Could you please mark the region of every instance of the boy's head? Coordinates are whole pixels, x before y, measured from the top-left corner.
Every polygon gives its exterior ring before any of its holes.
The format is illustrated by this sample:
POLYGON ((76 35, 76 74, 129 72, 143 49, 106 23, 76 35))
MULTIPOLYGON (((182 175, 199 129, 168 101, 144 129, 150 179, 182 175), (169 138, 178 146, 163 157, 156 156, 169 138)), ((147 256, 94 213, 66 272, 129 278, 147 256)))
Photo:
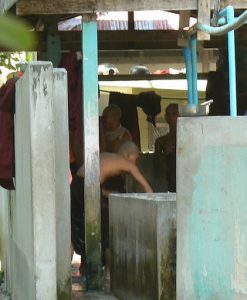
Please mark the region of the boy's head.
POLYGON ((113 131, 119 127, 122 113, 120 108, 116 105, 112 104, 112 105, 107 106, 104 110, 102 115, 103 117, 104 124, 106 128, 107 131, 113 131))
POLYGON ((179 116, 178 104, 174 103, 172 103, 167 106, 165 114, 165 118, 170 128, 176 128, 177 120, 177 119, 179 116))
POLYGON ((129 142, 131 141, 123 143, 117 152, 117 154, 122 156, 126 158, 128 160, 134 163, 136 163, 137 160, 139 156, 139 151, 140 153, 138 146, 133 142, 129 142))

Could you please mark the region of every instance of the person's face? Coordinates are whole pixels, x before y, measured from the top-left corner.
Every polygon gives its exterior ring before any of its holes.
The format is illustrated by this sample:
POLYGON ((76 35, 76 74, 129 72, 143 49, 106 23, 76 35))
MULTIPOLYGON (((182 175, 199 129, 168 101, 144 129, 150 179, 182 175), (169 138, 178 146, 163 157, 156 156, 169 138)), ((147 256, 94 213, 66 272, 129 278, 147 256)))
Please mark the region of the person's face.
POLYGON ((114 112, 108 112, 104 117, 104 123, 107 131, 112 131, 118 128, 120 124, 120 123, 118 118, 114 112))
POLYGON ((170 127, 176 127, 177 120, 178 116, 179 116, 178 111, 176 107, 169 107, 166 111, 165 118, 170 127))
POLYGON ((139 159, 139 154, 137 153, 132 153, 128 155, 128 160, 134 163, 135 164, 136 164, 138 157, 139 159))

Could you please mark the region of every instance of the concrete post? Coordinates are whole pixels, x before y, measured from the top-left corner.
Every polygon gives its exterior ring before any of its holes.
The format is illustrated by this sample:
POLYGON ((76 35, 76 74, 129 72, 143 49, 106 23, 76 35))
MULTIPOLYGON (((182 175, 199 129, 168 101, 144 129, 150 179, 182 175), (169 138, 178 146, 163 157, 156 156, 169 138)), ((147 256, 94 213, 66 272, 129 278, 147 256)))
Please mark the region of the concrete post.
POLYGON ((11 259, 10 258, 10 246, 11 236, 10 223, 11 221, 10 216, 11 196, 11 192, 7 190, 0 187, 0 244, 1 266, 1 271, 4 271, 5 288, 10 291, 11 289, 10 263, 11 259))
POLYGON ((215 299, 223 300, 247 299, 247 280, 246 276, 247 268, 246 262, 247 258, 247 216, 246 212, 247 208, 246 172, 247 164, 247 124, 246 117, 200 117, 196 118, 181 118, 178 122, 177 145, 177 300, 196 300, 200 299, 207 300, 215 299))
POLYGON ((16 172, 16 198, 13 205, 13 241, 12 262, 13 266, 12 273, 13 281, 12 298, 16 300, 52 300, 57 299, 56 256, 56 210, 55 201, 56 197, 55 180, 55 153, 54 130, 53 95, 53 79, 52 64, 47 62, 35 62, 28 66, 23 78, 19 80, 16 85, 16 107, 15 130, 15 150, 16 172))
POLYGON ((54 125, 55 152, 56 190, 56 236, 57 278, 57 300, 67 300, 71 299, 71 262, 70 253, 71 237, 70 233, 71 229, 70 224, 70 198, 69 175, 69 141, 68 132, 69 134, 68 124, 67 73, 64 69, 54 69, 53 74, 54 125))

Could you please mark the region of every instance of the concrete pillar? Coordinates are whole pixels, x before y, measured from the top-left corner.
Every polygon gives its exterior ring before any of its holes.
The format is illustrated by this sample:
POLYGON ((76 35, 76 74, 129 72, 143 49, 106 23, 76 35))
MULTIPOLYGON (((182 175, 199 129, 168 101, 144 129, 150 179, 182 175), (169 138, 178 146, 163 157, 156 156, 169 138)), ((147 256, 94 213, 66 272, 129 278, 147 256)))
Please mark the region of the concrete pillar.
POLYGON ((136 300, 137 299, 153 300, 164 299, 175 300, 176 294, 176 209, 175 194, 143 194, 133 194, 111 195, 109 204, 110 216, 110 236, 111 258, 111 288, 114 294, 120 299, 136 300))
POLYGON ((23 78, 18 80, 16 87, 15 144, 16 180, 16 196, 13 206, 13 248, 12 253, 13 275, 12 299, 19 300, 52 300, 57 299, 56 256, 56 208, 55 201, 56 197, 55 178, 55 153, 53 99, 53 75, 52 64, 47 62, 36 62, 28 65, 23 78))
POLYGON ((96 15, 83 15, 82 22, 82 48, 83 58, 82 62, 83 78, 83 105, 84 139, 84 163, 85 171, 84 182, 85 190, 84 188, 86 240, 86 268, 87 288, 93 290, 102 289, 102 266, 101 243, 100 191, 99 168, 99 134, 98 99, 98 79, 97 70, 98 66, 97 33, 97 26, 96 15))
POLYGON ((11 249, 10 250, 11 232, 10 228, 11 217, 10 213, 11 201, 11 192, 7 190, 0 187, 0 244, 1 266, 1 271, 4 272, 5 288, 5 289, 10 291, 11 289, 10 263, 11 261, 10 253, 11 249))
POLYGON ((181 118, 178 122, 177 145, 177 300, 210 300, 214 299, 223 300, 247 299, 247 263, 247 216, 246 212, 247 208, 246 170, 247 166, 247 124, 246 117, 199 117, 197 118, 181 118))
POLYGON ((66 300, 71 299, 71 247, 70 206, 69 168, 69 144, 68 113, 67 72, 63 69, 54 69, 53 74, 53 84, 54 124, 55 154, 56 202, 56 234, 57 280, 57 300, 66 300))

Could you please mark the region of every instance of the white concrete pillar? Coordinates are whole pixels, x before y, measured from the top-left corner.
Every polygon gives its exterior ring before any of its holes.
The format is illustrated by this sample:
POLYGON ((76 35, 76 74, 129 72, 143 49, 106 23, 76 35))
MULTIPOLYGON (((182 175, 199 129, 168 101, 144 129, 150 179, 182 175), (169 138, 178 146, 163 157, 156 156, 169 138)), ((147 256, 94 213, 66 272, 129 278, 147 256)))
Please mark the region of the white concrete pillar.
POLYGON ((55 165, 56 177, 56 240, 57 262, 57 289, 58 299, 65 300, 71 299, 71 268, 70 247, 71 243, 70 224, 70 198, 69 175, 69 148, 68 113, 67 72, 63 69, 54 69, 53 76, 53 88, 54 106, 55 152, 56 154, 55 159, 56 167, 55 165))
POLYGON ((0 244, 1 266, 1 271, 3 271, 4 272, 5 288, 9 290, 11 289, 11 283, 9 273, 10 275, 10 241, 11 237, 10 224, 10 214, 11 196, 11 192, 7 190, 0 187, 0 244))
POLYGON ((52 300, 57 299, 56 256, 56 210, 55 201, 56 197, 55 178, 55 152, 54 129, 53 96, 53 73, 52 64, 47 62, 36 62, 29 65, 22 79, 19 79, 16 85, 16 106, 15 129, 15 150, 16 172, 16 198, 13 204, 13 258, 12 262, 13 266, 13 283, 12 298, 15 300, 52 300))

